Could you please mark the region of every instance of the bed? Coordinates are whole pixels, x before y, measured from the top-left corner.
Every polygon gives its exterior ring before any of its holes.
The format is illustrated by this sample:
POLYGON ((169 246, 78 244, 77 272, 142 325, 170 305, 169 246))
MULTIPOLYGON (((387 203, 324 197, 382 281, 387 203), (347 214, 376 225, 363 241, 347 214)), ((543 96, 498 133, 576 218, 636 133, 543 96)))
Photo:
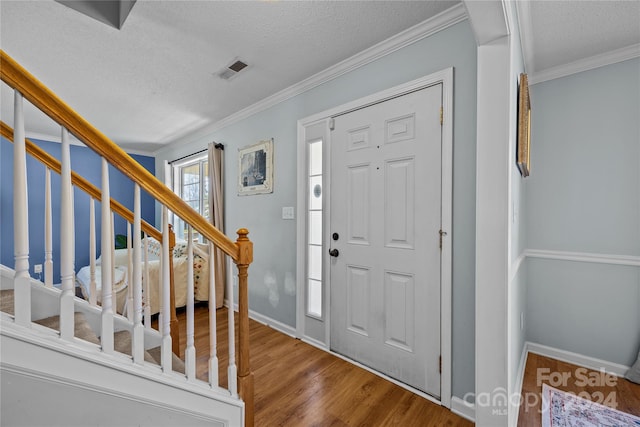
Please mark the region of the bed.
MULTIPOLYGON (((125 249, 116 249, 114 253, 114 269, 113 276, 116 312, 126 315, 127 307, 129 280, 129 255, 133 251, 125 249)), ((157 240, 146 236, 142 243, 142 250, 144 251, 146 239, 148 248, 148 267, 150 290, 150 315, 160 312, 160 299, 161 267, 160 263, 161 245, 157 240)), ((194 298, 196 302, 209 300, 209 248, 208 244, 193 243, 194 298)), ((186 306, 187 292, 187 278, 188 270, 187 247, 186 241, 177 241, 173 251, 174 282, 176 307, 186 306)), ((89 301, 91 290, 90 266, 83 266, 76 275, 76 281, 85 299, 89 301)), ((101 256, 96 260, 95 271, 96 291, 97 303, 101 302, 102 287, 101 282, 101 256)), ((216 308, 222 307, 224 291, 221 285, 216 290, 216 308)), ((142 258, 142 284, 144 293, 146 277, 143 251, 142 258)))

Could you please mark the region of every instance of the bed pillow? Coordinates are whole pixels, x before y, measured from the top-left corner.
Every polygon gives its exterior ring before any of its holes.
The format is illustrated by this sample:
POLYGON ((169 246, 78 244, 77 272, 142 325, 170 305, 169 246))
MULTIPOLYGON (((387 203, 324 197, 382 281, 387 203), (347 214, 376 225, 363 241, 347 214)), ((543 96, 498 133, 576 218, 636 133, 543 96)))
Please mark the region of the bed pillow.
POLYGON ((638 357, 634 364, 625 375, 625 378, 632 382, 640 384, 640 353, 639 351, 638 357))

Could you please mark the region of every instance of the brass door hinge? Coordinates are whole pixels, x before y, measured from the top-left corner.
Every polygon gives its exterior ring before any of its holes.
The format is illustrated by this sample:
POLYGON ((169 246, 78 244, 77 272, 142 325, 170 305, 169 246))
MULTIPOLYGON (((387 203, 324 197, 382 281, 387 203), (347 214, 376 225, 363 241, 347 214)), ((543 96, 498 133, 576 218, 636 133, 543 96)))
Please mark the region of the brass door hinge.
POLYGON ((442 373, 442 358, 440 354, 439 359, 439 373, 442 373))
POLYGON ((443 106, 441 106, 440 109, 440 122, 442 126, 443 124, 443 106))

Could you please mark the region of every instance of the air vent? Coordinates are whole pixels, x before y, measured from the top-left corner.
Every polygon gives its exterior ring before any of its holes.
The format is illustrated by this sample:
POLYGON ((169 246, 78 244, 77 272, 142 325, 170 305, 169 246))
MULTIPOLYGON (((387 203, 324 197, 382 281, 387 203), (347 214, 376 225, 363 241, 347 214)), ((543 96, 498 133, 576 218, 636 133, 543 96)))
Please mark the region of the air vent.
POLYGON ((240 60, 236 60, 218 73, 219 77, 225 80, 229 80, 235 77, 237 74, 248 66, 246 63, 240 60))

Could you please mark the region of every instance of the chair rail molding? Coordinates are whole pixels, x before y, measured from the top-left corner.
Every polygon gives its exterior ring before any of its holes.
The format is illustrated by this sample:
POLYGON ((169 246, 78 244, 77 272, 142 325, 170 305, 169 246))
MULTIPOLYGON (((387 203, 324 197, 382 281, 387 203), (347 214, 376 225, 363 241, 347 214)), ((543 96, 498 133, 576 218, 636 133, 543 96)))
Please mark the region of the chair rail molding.
POLYGON ((537 258, 553 260, 572 261, 576 262, 593 263, 630 266, 635 267, 640 267, 640 256, 626 255, 607 254, 580 252, 576 252, 552 250, 526 249, 524 252, 525 257, 530 258, 537 258))

